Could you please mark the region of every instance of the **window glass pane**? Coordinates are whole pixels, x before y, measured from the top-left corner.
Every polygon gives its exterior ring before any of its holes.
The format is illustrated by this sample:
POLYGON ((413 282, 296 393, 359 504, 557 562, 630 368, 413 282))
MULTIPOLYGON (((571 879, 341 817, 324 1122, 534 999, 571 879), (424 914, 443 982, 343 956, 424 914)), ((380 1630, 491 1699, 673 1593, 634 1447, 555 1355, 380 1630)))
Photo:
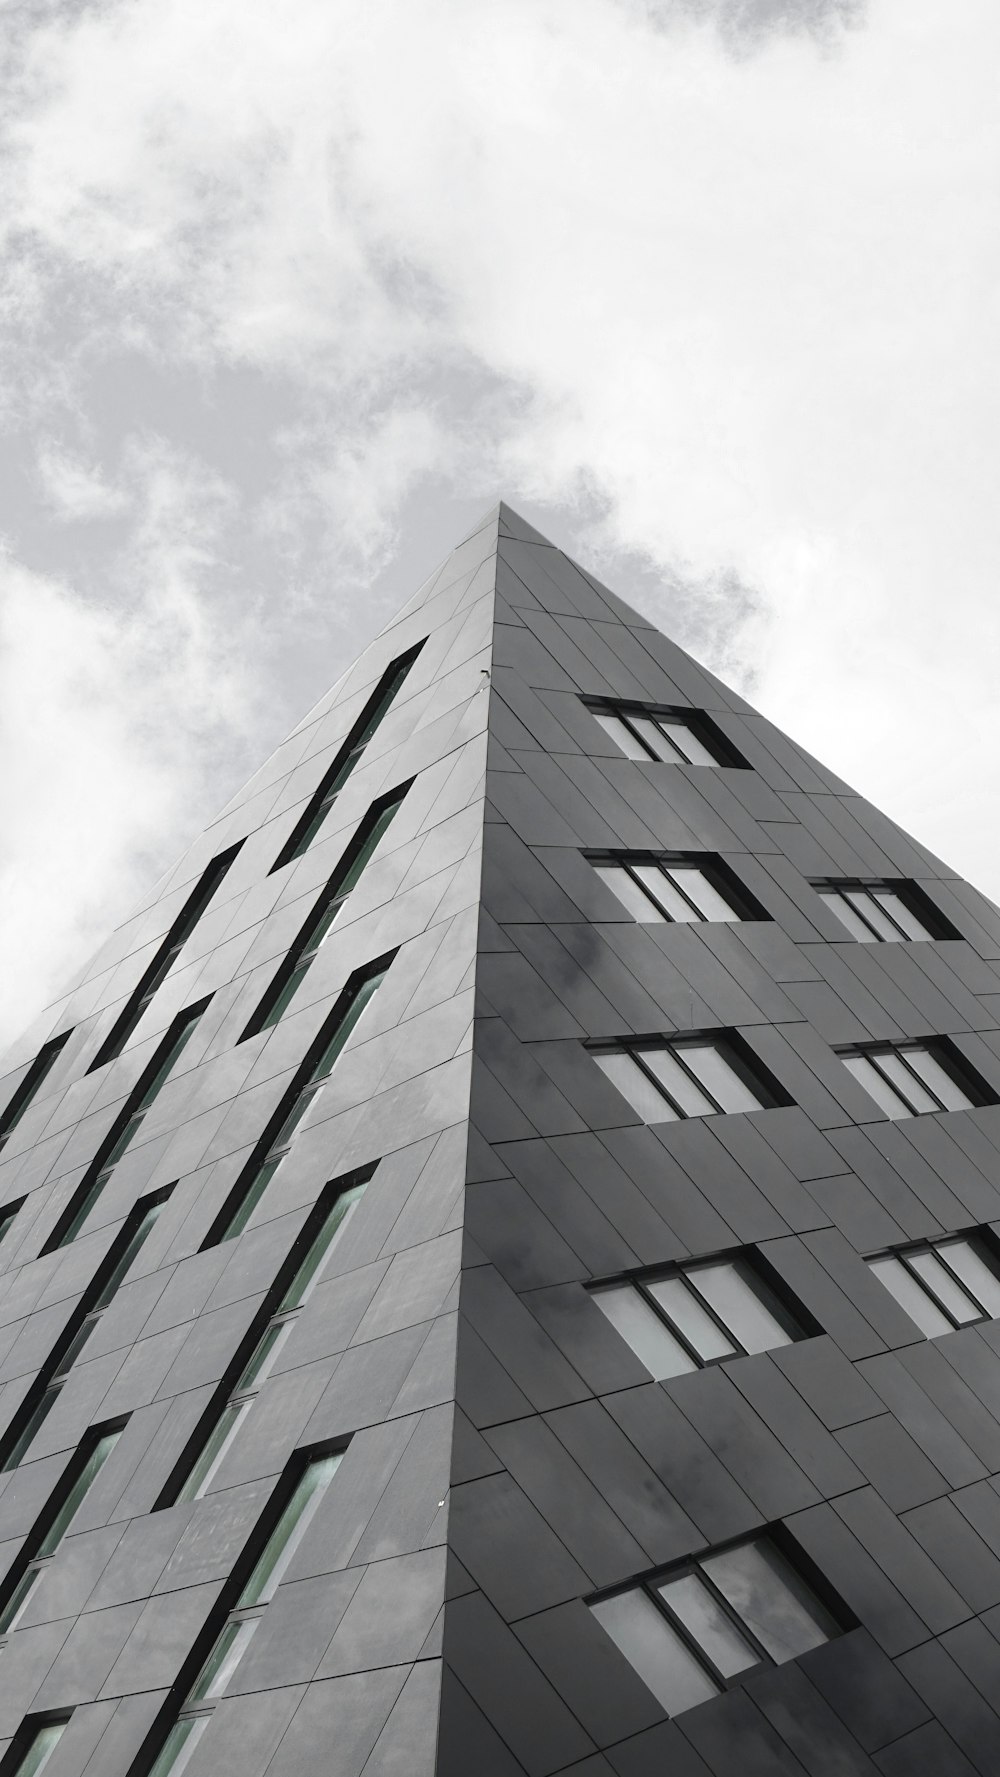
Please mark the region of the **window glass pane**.
POLYGON ((683 723, 671 721, 665 724, 670 738, 687 761, 693 764, 700 765, 716 766, 719 762, 710 750, 704 744, 691 727, 683 723))
POLYGON ((643 885, 658 902, 671 919, 680 922, 697 922, 699 918, 698 910, 690 905, 661 867, 649 864, 635 866, 635 870, 643 885))
POLYGON ((965 1240, 945 1242, 936 1249, 941 1258, 968 1288, 990 1318, 1000 1317, 1000 1279, 973 1242, 965 1240))
POLYGON ((792 1343, 792 1335, 761 1298, 756 1280, 741 1261, 696 1267, 688 1275, 688 1282, 708 1302, 746 1352, 755 1353, 792 1343))
POLYGON ((119 1429, 105 1434, 92 1446, 82 1468, 69 1490, 53 1522, 36 1552, 37 1559, 51 1554, 57 1547, 121 1435, 119 1429))
POLYGON ((667 735, 656 721, 646 717, 632 716, 631 723, 635 730, 646 743, 651 752, 658 759, 673 763, 684 761, 685 756, 679 747, 674 745, 673 740, 667 735))
POLYGON ((283 1155, 266 1162, 255 1173, 224 1231, 220 1235, 220 1240, 233 1238, 243 1231, 264 1194, 265 1190, 282 1163, 283 1155))
POLYGON ((311 1080, 300 1088, 286 1113, 269 1149, 271 1154, 287 1149, 298 1126, 304 1119, 311 1106, 316 1093, 318 1083, 311 1080))
POLYGON ((970 1108, 973 1102, 966 1092, 952 1078, 947 1070, 930 1051, 923 1049, 909 1049, 904 1052, 907 1064, 917 1073, 947 1110, 970 1108))
POLYGON ((900 932, 871 894, 864 890, 846 890, 843 897, 873 929, 881 941, 896 942, 901 940, 900 932))
POLYGON ((592 714, 597 722, 610 737, 622 753, 633 759, 647 759, 649 754, 620 718, 607 712, 592 710, 592 714))
POLYGON ((967 1324, 981 1318, 981 1312, 978 1306, 961 1286, 948 1268, 940 1260, 935 1253, 925 1251, 906 1255, 908 1265, 951 1317, 960 1324, 967 1324))
POLYGON ((44 1767, 62 1736, 66 1725, 63 1721, 38 1727, 17 1766, 15 1777, 37 1777, 44 1767))
POLYGON ((876 941, 874 934, 842 894, 834 891, 820 891, 820 898, 824 903, 838 918, 851 935, 860 942, 870 943, 876 941))
POLYGON ((658 906, 651 901, 624 867, 616 865, 597 865, 594 870, 636 920, 650 922, 662 921, 663 915, 658 906))
POLYGON ((306 1252, 280 1304, 283 1311, 297 1306, 305 1300, 318 1277, 333 1246, 348 1224, 367 1187, 367 1180, 340 1193, 306 1252))
POLYGON ((0 1633, 6 1633, 15 1626, 42 1579, 46 1569, 30 1565, 17 1583, 0 1616, 0 1633))
POLYGON ((761 1100, 744 1081, 718 1046, 707 1044, 685 1044, 680 1053, 706 1089, 727 1113, 761 1109, 761 1100))
POLYGON ((703 1560, 701 1565, 750 1631, 776 1662, 792 1659, 838 1634, 838 1626, 828 1611, 769 1539, 762 1538, 703 1560))
POLYGON ((377 991, 385 977, 385 971, 366 977, 356 989, 311 1076, 312 1081, 324 1079, 328 1076, 369 1001, 377 991))
POLYGON ((210 1429, 194 1463, 177 1495, 177 1502, 198 1498, 205 1491, 235 1436, 243 1417, 248 1413, 251 1403, 245 1401, 238 1403, 227 1403, 210 1429))
POLYGON ((598 1052, 593 1057, 599 1067, 645 1121, 651 1123, 676 1119, 676 1113, 630 1055, 621 1051, 598 1052))
POLYGON ((717 1694, 721 1688, 689 1648, 661 1611, 644 1592, 634 1589, 590 1606, 596 1618, 669 1715, 674 1715, 717 1694))
POLYGON ((338 895, 342 897, 349 893, 356 885, 385 832, 398 811, 400 805, 398 801, 381 810, 364 839, 356 855, 338 883, 338 895))
POLYGON ((898 1055, 882 1052, 872 1057, 873 1064, 879 1073, 888 1078, 890 1084, 909 1105, 916 1114, 922 1114, 939 1109, 937 1101, 910 1069, 906 1066, 898 1055))
POLYGON ((270 1372, 275 1358, 284 1342, 292 1323, 288 1321, 273 1321, 265 1330, 233 1390, 233 1396, 239 1396, 251 1390, 256 1390, 270 1372))
POLYGON ((716 1110, 714 1104, 701 1090, 698 1084, 681 1066, 671 1050, 665 1047, 654 1049, 642 1049, 642 1061, 669 1094, 679 1112, 685 1116, 697 1116, 711 1114, 716 1110))
POLYGON ((312 958, 310 957, 298 964, 291 972, 275 999, 261 1025, 261 1029, 273 1028, 280 1020, 299 988, 311 965, 312 958))
POLYGON ((842 1060, 845 1066, 879 1107, 892 1119, 900 1119, 912 1115, 910 1109, 865 1056, 843 1056, 842 1060))
POLYGON ((123 1279, 159 1217, 165 1205, 161 1201, 147 1209, 124 1245, 94 1305, 95 1310, 105 1307, 116 1293, 123 1279))
POLYGON ((870 1268, 926 1337, 932 1337, 952 1331, 952 1324, 897 1257, 884 1257, 870 1262, 870 1268))
POLYGON ((748 1642, 699 1575, 692 1573, 658 1587, 659 1594, 671 1608, 699 1646, 723 1677, 728 1678, 760 1663, 760 1654, 748 1642))
POLYGON ((629 1345, 654 1378, 661 1379, 695 1370, 698 1366, 633 1285, 621 1285, 593 1291, 593 1300, 629 1345))
POLYGON ((686 1338, 704 1363, 735 1354, 736 1348, 721 1328, 717 1326, 699 1299, 690 1289, 685 1279, 676 1276, 649 1283, 647 1287, 651 1296, 665 1311, 678 1331, 686 1338))
POLYGON ((254 1604, 268 1601, 273 1595, 318 1506, 320 1500, 342 1459, 340 1452, 308 1463, 240 1596, 239 1608, 244 1609, 254 1604))
POLYGON ((225 1624, 187 1700, 187 1706, 220 1696, 224 1692, 258 1625, 259 1617, 225 1624))
POLYGON ((671 866, 668 871, 681 889, 693 900, 705 919, 709 921, 738 921, 740 916, 700 868, 684 866, 671 866))
POLYGON ((931 934, 906 904, 900 895, 890 890, 874 890, 874 897, 910 940, 930 939, 931 934))
POLYGON ((150 1772, 148 1777, 178 1777, 188 1766, 196 1744, 203 1734, 211 1717, 201 1716, 176 1722, 171 1729, 157 1759, 150 1772))

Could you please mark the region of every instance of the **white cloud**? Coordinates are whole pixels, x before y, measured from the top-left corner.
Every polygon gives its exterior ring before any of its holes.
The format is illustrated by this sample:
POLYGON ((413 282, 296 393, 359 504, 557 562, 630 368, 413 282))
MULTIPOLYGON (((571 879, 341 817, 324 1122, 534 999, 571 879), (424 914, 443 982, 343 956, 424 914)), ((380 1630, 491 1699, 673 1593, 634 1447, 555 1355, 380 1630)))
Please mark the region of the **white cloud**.
MULTIPOLYGON (((984 0, 959 0, 945 13, 930 0, 661 0, 498 0, 487 10, 456 0, 129 1, 28 22, 9 84, 8 286, 3 332, 13 419, 39 447, 48 495, 65 514, 142 491, 125 541, 88 563, 86 580, 160 587, 160 604, 144 604, 147 634, 182 631, 190 670, 214 658, 211 610, 258 602, 289 577, 301 608, 336 569, 377 573, 408 540, 400 518, 420 487, 467 486, 479 505, 496 490, 540 507, 562 540, 584 536, 600 565, 637 570, 643 601, 752 684, 760 705, 988 889, 1000 882, 1000 721, 991 708, 1000 540, 994 515, 1000 451, 993 300, 1000 264, 994 220, 1000 131, 992 79, 1000 17, 984 0), (256 379, 268 466, 215 468, 179 469, 202 445, 178 420, 173 450, 143 442, 172 386, 199 377, 225 410, 227 375, 256 379), (158 378, 148 421, 101 440, 92 378, 117 352, 158 378), (67 422, 59 453, 43 455, 55 407, 67 422), (90 466, 122 461, 112 484, 90 466), (666 576, 667 593, 651 595, 650 571, 666 576)), ((244 733, 257 685, 245 664, 222 717, 225 733, 244 733)), ((182 781, 191 749, 163 766, 182 781)), ((194 702, 180 716, 200 736, 194 702)))
POLYGON ((83 522, 116 516, 128 507, 128 497, 124 491, 111 485, 98 467, 68 453, 53 445, 43 446, 38 451, 37 468, 42 486, 43 497, 54 518, 62 522, 83 522))

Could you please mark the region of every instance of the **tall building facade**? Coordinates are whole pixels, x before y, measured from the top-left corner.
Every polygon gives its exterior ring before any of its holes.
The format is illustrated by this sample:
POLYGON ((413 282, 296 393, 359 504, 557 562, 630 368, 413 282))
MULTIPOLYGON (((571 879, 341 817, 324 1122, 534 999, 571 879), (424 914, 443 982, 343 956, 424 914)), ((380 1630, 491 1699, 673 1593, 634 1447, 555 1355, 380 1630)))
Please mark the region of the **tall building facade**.
POLYGON ((0 1089, 0 1777, 684 1777, 996 1777, 1000 1764, 1000 918, 993 906, 503 505, 447 560, 16 1048, 0 1089))

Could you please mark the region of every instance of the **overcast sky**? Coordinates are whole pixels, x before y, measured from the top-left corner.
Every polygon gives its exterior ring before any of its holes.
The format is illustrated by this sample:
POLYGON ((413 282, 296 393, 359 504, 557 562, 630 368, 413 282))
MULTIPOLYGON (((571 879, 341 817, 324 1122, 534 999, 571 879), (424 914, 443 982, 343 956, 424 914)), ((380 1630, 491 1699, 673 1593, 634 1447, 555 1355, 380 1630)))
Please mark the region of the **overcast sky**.
POLYGON ((396 0, 6 0, 2 21, 3 296, 0 321, 0 1040, 13 1037, 485 508, 502 495, 987 892, 1000 894, 998 179, 1000 8, 987 0, 396 0))

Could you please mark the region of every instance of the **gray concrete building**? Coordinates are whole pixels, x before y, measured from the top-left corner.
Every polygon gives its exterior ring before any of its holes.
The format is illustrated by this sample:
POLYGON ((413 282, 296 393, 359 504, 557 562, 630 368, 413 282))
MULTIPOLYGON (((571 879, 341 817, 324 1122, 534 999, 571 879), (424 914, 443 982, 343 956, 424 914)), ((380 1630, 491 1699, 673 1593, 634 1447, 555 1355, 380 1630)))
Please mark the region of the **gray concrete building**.
POLYGON ((997 1777, 1000 1733, 1000 918, 991 904, 502 504, 451 555, 14 1050, 0 1093, 0 1777, 719 1777, 997 1777))

